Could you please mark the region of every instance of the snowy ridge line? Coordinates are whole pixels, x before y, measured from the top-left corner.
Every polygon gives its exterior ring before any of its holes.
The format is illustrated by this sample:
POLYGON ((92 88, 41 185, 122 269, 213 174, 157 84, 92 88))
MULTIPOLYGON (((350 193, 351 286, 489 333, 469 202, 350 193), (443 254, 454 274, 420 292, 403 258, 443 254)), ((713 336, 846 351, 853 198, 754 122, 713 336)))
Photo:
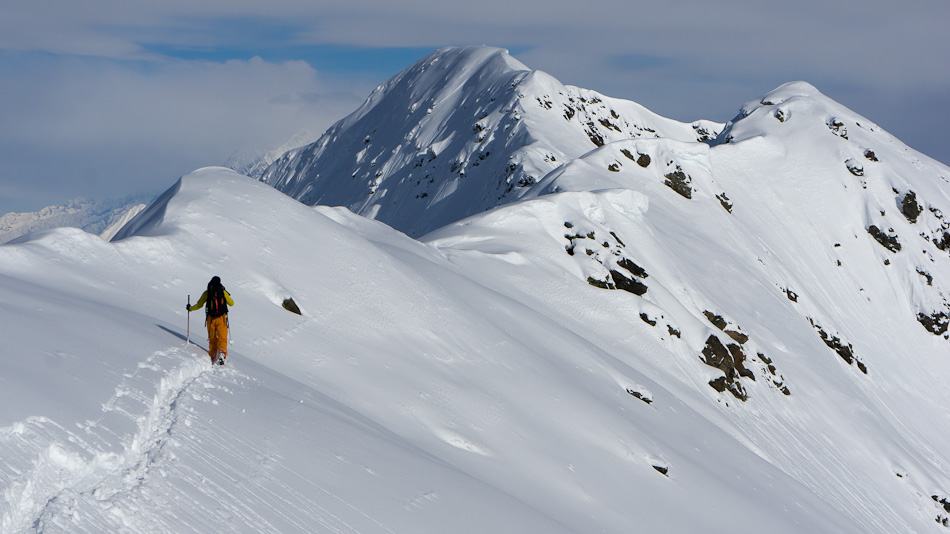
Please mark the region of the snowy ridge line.
MULTIPOLYGON (((111 398, 103 406, 103 419, 113 412, 133 420, 136 430, 132 435, 101 435, 110 431, 100 425, 101 419, 80 425, 81 433, 74 432, 44 417, 32 417, 0 430, 0 450, 32 450, 35 460, 25 469, 0 462, 0 480, 5 484, 0 532, 40 531, 51 526, 65 528, 82 514, 106 512, 108 520, 127 524, 118 506, 123 497, 132 493, 145 482, 150 474, 175 457, 166 448, 181 420, 180 401, 190 395, 199 399, 192 391, 199 381, 205 389, 211 385, 203 377, 209 369, 205 360, 179 348, 153 353, 131 374, 126 375, 111 398), (164 362, 175 359, 171 368, 164 362)), ((13 457, 30 457, 20 452, 13 457)))

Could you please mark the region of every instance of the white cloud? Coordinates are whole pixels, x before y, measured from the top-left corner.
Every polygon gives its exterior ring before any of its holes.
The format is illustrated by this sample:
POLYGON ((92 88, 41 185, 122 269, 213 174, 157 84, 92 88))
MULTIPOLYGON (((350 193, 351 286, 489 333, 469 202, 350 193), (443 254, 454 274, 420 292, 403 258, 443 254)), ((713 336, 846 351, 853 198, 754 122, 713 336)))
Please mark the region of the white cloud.
POLYGON ((67 57, 41 60, 18 70, 15 77, 0 73, 0 100, 4 117, 0 133, 0 182, 21 184, 0 189, 2 211, 19 200, 21 204, 56 189, 64 197, 84 194, 88 196, 120 195, 163 189, 181 175, 199 166, 222 164, 232 152, 246 146, 266 148, 282 143, 304 128, 318 133, 359 105, 371 87, 328 84, 305 62, 270 63, 257 58, 246 61, 233 60, 222 63, 183 61, 141 64, 67 57))
POLYGON ((44 183, 114 184, 120 176, 130 184, 162 183, 198 165, 222 162, 235 147, 278 144, 304 127, 316 133, 355 108, 378 80, 334 72, 335 84, 302 62, 233 61, 229 62, 167 61, 160 50, 275 50, 313 45, 435 48, 452 44, 487 44, 512 48, 529 67, 545 70, 563 81, 641 103, 657 112, 681 120, 731 118, 741 104, 787 81, 803 79, 890 130, 904 141, 944 161, 950 161, 950 151, 929 140, 943 138, 942 125, 928 118, 948 116, 947 99, 919 97, 946 94, 950 87, 949 51, 943 26, 950 17, 950 3, 935 0, 903 4, 878 0, 828 2, 824 0, 765 3, 746 0, 655 2, 596 0, 582 4, 565 0, 547 1, 422 2, 298 0, 252 3, 224 0, 151 2, 50 0, 42 2, 7 2, 0 10, 0 137, 0 211, 23 191, 4 183, 30 177, 37 192, 44 183))

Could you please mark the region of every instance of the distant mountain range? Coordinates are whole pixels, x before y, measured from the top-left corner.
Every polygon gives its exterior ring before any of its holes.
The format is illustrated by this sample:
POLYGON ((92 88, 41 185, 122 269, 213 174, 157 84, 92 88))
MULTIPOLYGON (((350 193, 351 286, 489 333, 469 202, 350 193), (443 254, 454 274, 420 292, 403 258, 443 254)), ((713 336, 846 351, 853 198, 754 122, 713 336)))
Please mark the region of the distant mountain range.
POLYGON ((38 211, 21 213, 13 212, 0 216, 0 243, 8 242, 33 232, 62 227, 75 227, 100 236, 108 240, 129 220, 145 207, 150 198, 138 197, 103 201, 99 200, 75 199, 61 205, 48 206, 38 211))
POLYGON ((253 148, 245 148, 234 152, 223 165, 244 175, 256 178, 262 177, 267 167, 284 154, 293 149, 312 143, 317 137, 305 128, 283 144, 269 149, 253 148))

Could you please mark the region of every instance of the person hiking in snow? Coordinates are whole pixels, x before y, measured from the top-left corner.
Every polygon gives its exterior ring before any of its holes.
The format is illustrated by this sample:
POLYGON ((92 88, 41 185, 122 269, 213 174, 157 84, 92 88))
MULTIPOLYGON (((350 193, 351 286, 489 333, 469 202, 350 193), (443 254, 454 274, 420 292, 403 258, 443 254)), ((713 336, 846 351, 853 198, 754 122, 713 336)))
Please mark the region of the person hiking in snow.
POLYGON ((208 284, 207 289, 194 306, 186 306, 188 311, 196 311, 204 305, 206 306, 206 325, 208 330, 209 344, 209 353, 212 363, 223 365, 227 356, 228 334, 228 306, 234 306, 232 298, 221 283, 221 279, 215 275, 208 284))

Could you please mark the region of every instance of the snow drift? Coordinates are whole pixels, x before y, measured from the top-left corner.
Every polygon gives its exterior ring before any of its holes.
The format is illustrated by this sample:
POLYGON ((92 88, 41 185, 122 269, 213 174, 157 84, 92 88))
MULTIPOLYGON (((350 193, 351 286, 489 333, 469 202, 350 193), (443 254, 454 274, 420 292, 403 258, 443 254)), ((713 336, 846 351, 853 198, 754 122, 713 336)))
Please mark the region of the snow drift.
POLYGON ((310 207, 226 168, 206 168, 184 177, 108 242, 74 229, 53 230, 0 250, 0 321, 7 329, 0 379, 0 530, 7 531, 550 532, 694 531, 729 532, 941 532, 949 515, 950 486, 943 444, 950 438, 946 283, 950 279, 948 170, 804 83, 788 84, 746 105, 718 136, 700 136, 695 125, 628 119, 633 103, 596 107, 591 92, 560 86, 491 48, 439 51, 393 79, 315 144, 290 152, 267 171, 303 200, 331 199, 386 220, 420 240, 343 208, 310 207), (481 145, 454 137, 479 133, 459 126, 453 110, 501 106, 483 131, 496 134, 505 161, 517 157, 525 185, 468 168, 464 180, 432 162, 434 200, 410 198, 412 165, 383 164, 377 191, 364 197, 355 184, 386 155, 448 146, 457 155, 481 145), (230 367, 212 370, 204 353, 199 313, 190 318, 192 345, 187 345, 186 294, 196 297, 215 273, 234 297, 230 367), (641 129, 602 132, 600 143, 560 112, 582 95, 589 116, 641 129), (542 101, 510 111, 534 82, 552 90, 550 111, 542 101), (397 142, 406 102, 426 140, 397 142), (290 314, 280 304, 292 297, 303 314, 290 314))

